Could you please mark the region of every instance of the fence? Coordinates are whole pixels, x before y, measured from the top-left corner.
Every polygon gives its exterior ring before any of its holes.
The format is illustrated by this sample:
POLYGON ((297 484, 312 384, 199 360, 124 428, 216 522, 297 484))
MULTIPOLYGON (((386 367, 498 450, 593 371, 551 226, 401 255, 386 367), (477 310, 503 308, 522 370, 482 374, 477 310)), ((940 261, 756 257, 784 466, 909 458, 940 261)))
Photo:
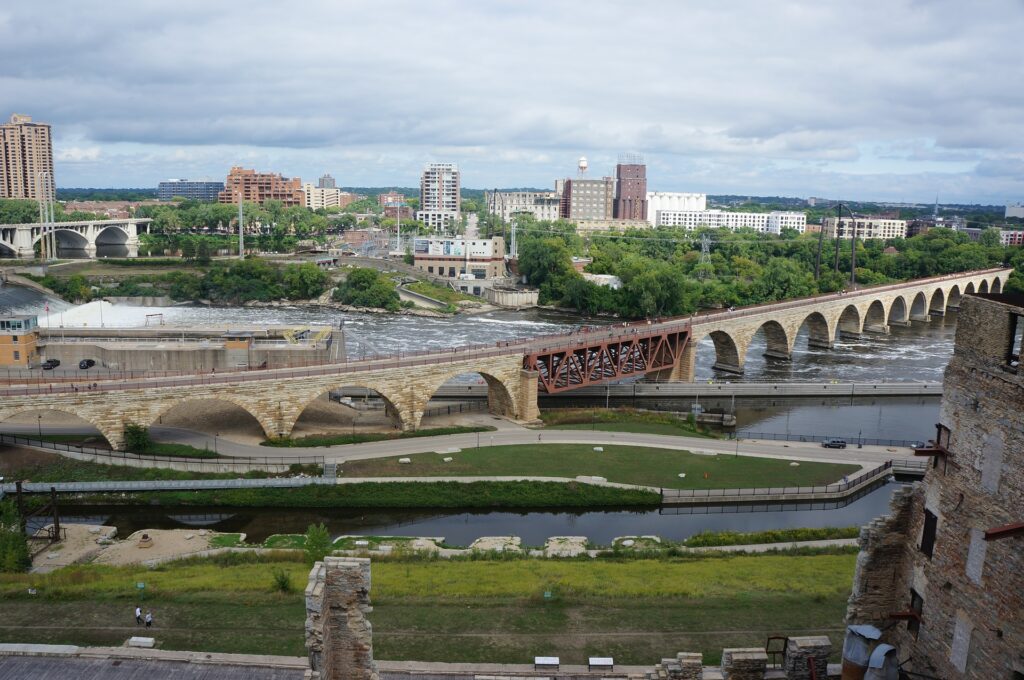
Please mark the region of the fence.
POLYGON ((250 472, 255 471, 286 472, 294 465, 324 465, 324 456, 295 456, 229 457, 196 458, 138 454, 130 452, 79 446, 7 434, 0 434, 0 444, 19 445, 51 450, 78 460, 111 465, 145 468, 167 468, 186 471, 203 472, 250 472))
POLYGON ((742 430, 728 435, 732 439, 779 441, 814 442, 822 442, 829 439, 843 439, 848 446, 861 445, 893 446, 898 447, 916 448, 925 444, 920 440, 890 439, 855 436, 819 435, 783 433, 767 433, 742 430))
POLYGON ((731 500, 746 497, 787 496, 820 494, 824 493, 835 494, 842 494, 869 481, 875 480, 892 472, 893 461, 888 461, 882 465, 859 475, 852 479, 829 485, 817 486, 773 487, 734 489, 661 489, 662 500, 689 498, 695 498, 712 500, 727 498, 731 500))
MULTIPOLYGON (((336 480, 319 477, 289 477, 287 478, 201 480, 163 480, 68 482, 57 483, 45 482, 21 484, 23 493, 49 493, 52 489, 58 493, 88 493, 133 492, 189 490, 207 490, 253 488, 290 488, 326 484, 334 484, 336 480)), ((2 484, 0 490, 7 493, 15 493, 15 484, 2 484)))
POLYGON ((424 410, 423 417, 442 415, 449 415, 454 413, 458 413, 480 411, 487 411, 489 405, 485 399, 472 402, 461 402, 444 406, 429 408, 424 410))

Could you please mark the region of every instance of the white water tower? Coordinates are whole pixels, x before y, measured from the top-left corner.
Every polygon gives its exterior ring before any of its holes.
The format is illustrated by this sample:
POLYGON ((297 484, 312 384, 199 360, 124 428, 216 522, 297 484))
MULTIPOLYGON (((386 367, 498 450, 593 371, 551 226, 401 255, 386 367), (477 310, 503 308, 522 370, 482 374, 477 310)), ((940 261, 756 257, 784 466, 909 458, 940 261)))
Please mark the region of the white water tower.
POLYGON ((581 156, 578 161, 578 177, 584 177, 588 168, 588 162, 585 156, 581 156))

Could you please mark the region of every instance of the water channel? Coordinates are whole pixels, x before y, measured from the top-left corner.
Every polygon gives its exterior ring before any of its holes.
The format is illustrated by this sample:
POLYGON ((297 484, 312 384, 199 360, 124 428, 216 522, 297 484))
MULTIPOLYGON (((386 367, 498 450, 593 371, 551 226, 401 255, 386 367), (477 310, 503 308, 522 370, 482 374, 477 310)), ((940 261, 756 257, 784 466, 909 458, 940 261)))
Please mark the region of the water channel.
POLYGON ((887 511, 890 496, 901 484, 894 482, 877 487, 869 493, 844 505, 835 503, 731 506, 708 506, 634 510, 620 509, 578 511, 551 510, 462 512, 458 511, 358 510, 326 508, 307 509, 253 508, 239 509, 188 507, 118 506, 65 508, 63 522, 115 525, 122 538, 137 530, 187 528, 246 533, 249 543, 260 543, 270 535, 282 533, 304 533, 309 524, 325 523, 334 538, 343 535, 390 535, 444 538, 451 545, 467 546, 481 536, 520 536, 526 546, 542 546, 550 536, 585 536, 598 545, 609 545, 615 537, 630 535, 657 535, 665 539, 681 540, 703 531, 755 531, 784 528, 861 526, 887 511))

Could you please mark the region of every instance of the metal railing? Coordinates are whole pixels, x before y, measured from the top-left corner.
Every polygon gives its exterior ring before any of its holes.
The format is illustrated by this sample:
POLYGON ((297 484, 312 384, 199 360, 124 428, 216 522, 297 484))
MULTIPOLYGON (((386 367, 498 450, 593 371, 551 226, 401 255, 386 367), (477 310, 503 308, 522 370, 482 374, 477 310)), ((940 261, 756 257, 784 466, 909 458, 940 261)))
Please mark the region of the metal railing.
POLYGON ((689 498, 697 498, 713 500, 750 497, 787 496, 828 493, 833 494, 840 494, 868 482, 892 473, 893 461, 887 462, 856 477, 833 484, 812 486, 737 488, 731 489, 661 489, 662 499, 689 498))
POLYGON ((429 408, 424 410, 422 417, 444 415, 449 415, 455 413, 482 411, 488 410, 488 404, 486 400, 479 400, 474 402, 461 402, 444 406, 429 408))
MULTIPOLYGON (((79 482, 63 482, 59 483, 45 482, 34 483, 28 482, 22 484, 22 492, 27 493, 48 493, 52 489, 58 493, 89 493, 204 490, 252 488, 291 488, 315 485, 333 485, 335 480, 322 477, 310 477, 292 477, 253 479, 162 480, 114 481, 79 482)), ((15 490, 15 484, 2 484, 0 490, 12 494, 15 490)))
POLYGON ((889 439, 857 436, 819 435, 788 433, 774 433, 756 432, 745 430, 740 430, 729 434, 729 439, 777 441, 812 442, 820 443, 830 439, 842 439, 850 447, 858 445, 892 446, 899 447, 914 448, 914 444, 920 444, 923 440, 889 439))
POLYGON ((316 465, 323 466, 325 460, 323 456, 311 456, 205 457, 172 456, 141 454, 124 451, 72 445, 60 442, 54 442, 22 436, 0 433, 0 444, 11 445, 21 445, 61 452, 75 453, 95 458, 97 462, 114 465, 131 466, 132 463, 153 463, 155 468, 159 463, 172 464, 191 464, 199 467, 204 465, 241 472, 264 470, 270 467, 289 467, 293 465, 316 465))

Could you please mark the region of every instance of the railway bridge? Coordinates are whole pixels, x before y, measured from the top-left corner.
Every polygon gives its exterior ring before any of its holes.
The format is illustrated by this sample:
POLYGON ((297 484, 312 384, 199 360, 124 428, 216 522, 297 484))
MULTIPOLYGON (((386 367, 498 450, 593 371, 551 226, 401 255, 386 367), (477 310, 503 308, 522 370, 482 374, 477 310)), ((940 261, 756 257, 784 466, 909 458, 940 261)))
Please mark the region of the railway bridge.
POLYGON ((806 325, 809 345, 831 348, 837 334, 886 333, 891 325, 925 321, 958 306, 962 295, 1001 292, 1011 269, 992 269, 858 289, 853 291, 683 317, 579 329, 568 334, 412 353, 321 366, 128 379, 99 380, 87 386, 62 383, 0 386, 0 422, 24 412, 61 411, 82 418, 95 426, 114 448, 123 448, 125 427, 130 424, 149 426, 171 409, 185 402, 213 400, 232 403, 251 414, 269 437, 288 436, 303 411, 326 392, 357 386, 378 392, 397 425, 406 430, 417 430, 430 398, 451 378, 465 374, 480 374, 487 383, 489 411, 522 421, 538 418, 537 395, 632 378, 693 380, 698 342, 708 337, 713 341, 718 369, 740 373, 752 338, 763 328, 769 356, 791 358, 798 332, 806 325))

